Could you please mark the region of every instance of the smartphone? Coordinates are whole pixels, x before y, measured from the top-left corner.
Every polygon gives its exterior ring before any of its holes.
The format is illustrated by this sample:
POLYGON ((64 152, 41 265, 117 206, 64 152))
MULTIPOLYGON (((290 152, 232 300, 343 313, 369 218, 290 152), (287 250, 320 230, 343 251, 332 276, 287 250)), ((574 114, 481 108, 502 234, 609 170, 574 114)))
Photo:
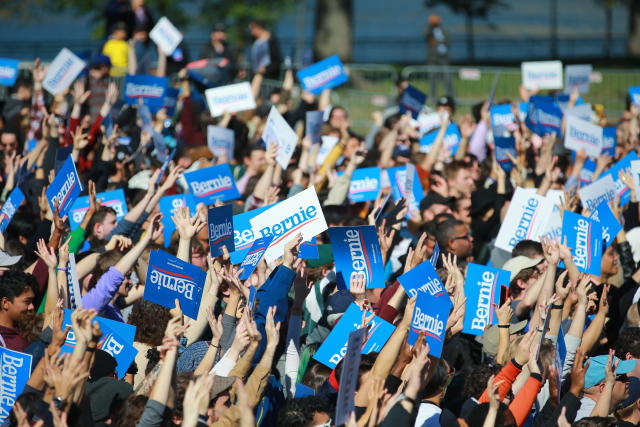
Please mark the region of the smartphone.
POLYGON ((505 286, 501 286, 500 293, 500 306, 502 306, 508 298, 509 294, 509 288, 505 286))

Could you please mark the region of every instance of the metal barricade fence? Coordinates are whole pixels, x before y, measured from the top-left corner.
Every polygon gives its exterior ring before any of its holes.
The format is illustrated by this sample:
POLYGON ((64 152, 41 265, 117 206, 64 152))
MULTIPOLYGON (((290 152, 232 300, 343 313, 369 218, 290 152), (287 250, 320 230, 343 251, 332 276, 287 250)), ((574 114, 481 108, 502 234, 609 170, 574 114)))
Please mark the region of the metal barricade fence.
MULTIPOLYGON (((398 95, 395 84, 400 75, 417 88, 428 94, 427 105, 434 105, 438 97, 451 91, 457 105, 457 113, 462 114, 469 112, 472 105, 487 99, 496 78, 495 100, 519 100, 519 87, 521 83, 521 72, 519 67, 476 67, 417 65, 406 66, 401 71, 392 65, 382 64, 348 64, 347 67, 350 78, 348 82, 332 91, 331 104, 345 107, 349 113, 353 128, 363 135, 369 131, 372 121, 371 116, 373 112, 383 110, 387 107, 396 105, 398 95)), ((626 70, 609 69, 603 70, 595 69, 591 77, 590 92, 583 97, 587 103, 604 105, 609 117, 613 120, 617 119, 626 107, 628 87, 638 84, 637 72, 626 70)), ((282 80, 263 80, 260 96, 265 98, 276 89, 282 87, 282 80)), ((11 88, 0 86, 0 100, 6 99, 9 95, 11 88)), ((122 95, 124 88, 124 77, 112 78, 117 83, 122 95)), ((23 73, 32 66, 33 62, 20 62, 20 68, 23 73)), ((296 84, 293 94, 294 101, 300 96, 300 90, 296 84)))

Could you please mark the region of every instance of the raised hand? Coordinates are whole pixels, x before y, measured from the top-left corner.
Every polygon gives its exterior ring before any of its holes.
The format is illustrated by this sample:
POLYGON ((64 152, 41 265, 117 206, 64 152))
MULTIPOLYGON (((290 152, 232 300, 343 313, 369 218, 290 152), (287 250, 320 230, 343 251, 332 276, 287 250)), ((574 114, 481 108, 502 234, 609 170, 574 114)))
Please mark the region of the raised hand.
POLYGON ((266 318, 265 328, 267 337, 267 346, 274 348, 277 346, 279 339, 280 322, 275 323, 274 319, 277 307, 273 306, 268 308, 268 312, 266 318))
POLYGON ((43 239, 39 239, 37 243, 37 249, 35 252, 40 259, 46 264, 49 270, 54 270, 57 264, 57 257, 53 248, 48 247, 43 239))
POLYGON ((192 217, 190 217, 190 211, 188 207, 184 207, 175 211, 174 215, 172 219, 177 229, 182 240, 189 240, 201 230, 206 224, 197 213, 192 217))
POLYGON ((350 292, 355 298, 357 302, 362 302, 365 298, 365 291, 366 283, 365 279, 363 275, 357 274, 359 275, 351 275, 350 280, 350 289, 349 287, 350 292))
POLYGON ((105 250, 108 251, 112 250, 117 249, 122 252, 129 248, 132 244, 132 240, 127 237, 119 235, 113 235, 105 246, 105 250))

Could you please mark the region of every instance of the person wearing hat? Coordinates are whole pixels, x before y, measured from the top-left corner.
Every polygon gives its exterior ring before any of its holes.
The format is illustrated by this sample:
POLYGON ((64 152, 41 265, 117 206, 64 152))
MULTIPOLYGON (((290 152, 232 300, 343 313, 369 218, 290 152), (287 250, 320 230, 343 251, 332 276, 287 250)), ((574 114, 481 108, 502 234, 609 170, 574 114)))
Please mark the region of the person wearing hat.
POLYGON ((541 274, 537 265, 544 261, 544 258, 529 258, 525 256, 518 256, 511 259, 505 263, 502 269, 510 272, 509 296, 512 300, 512 308, 514 312, 514 317, 518 319, 528 319, 530 309, 534 307, 541 291, 544 281, 540 278, 541 274))
POLYGON ((87 384, 85 394, 89 399, 92 416, 96 426, 100 426, 111 424, 111 419, 118 403, 124 402, 133 391, 132 385, 123 380, 119 380, 116 374, 117 362, 113 356, 104 350, 98 349, 95 353, 94 361, 90 373, 90 380, 87 384))
POLYGON ((592 357, 588 359, 588 365, 584 380, 584 393, 581 401, 581 405, 578 411, 575 419, 576 421, 589 416, 606 416, 622 402, 629 397, 629 380, 626 374, 631 372, 635 369, 637 361, 633 360, 621 360, 613 355, 612 349, 610 355, 601 355, 592 357))
POLYGON ((619 404, 616 409, 615 415, 618 420, 616 426, 621 427, 630 427, 640 425, 640 379, 634 377, 630 377, 628 387, 628 397, 619 404))
POLYGON ((437 215, 444 213, 452 213, 451 206, 452 198, 442 196, 441 194, 435 191, 429 191, 425 197, 421 200, 419 205, 422 215, 422 217, 425 223, 434 220, 437 215))

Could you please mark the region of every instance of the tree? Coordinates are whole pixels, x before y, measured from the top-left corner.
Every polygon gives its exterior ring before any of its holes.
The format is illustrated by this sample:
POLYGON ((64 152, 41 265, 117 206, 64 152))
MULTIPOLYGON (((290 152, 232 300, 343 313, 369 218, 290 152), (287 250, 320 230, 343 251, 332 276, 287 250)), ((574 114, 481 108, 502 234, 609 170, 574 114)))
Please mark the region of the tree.
POLYGON ((478 17, 487 21, 489 12, 499 7, 504 8, 509 6, 502 0, 425 0, 425 7, 433 7, 439 5, 445 5, 451 9, 455 14, 464 14, 465 18, 466 40, 468 56, 471 61, 475 61, 474 32, 473 22, 478 17))
MULTIPOLYGON (((295 0, 190 0, 146 0, 145 4, 153 11, 156 17, 166 16, 179 28, 185 29, 192 24, 199 24, 208 26, 214 22, 224 22, 230 25, 229 32, 231 37, 237 41, 242 41, 247 33, 246 29, 248 22, 252 19, 259 19, 271 25, 283 12, 295 4, 295 0)), ((0 16, 22 16, 29 15, 36 11, 69 11, 82 15, 93 14, 97 26, 101 24, 106 4, 115 0, 3 0, 0 16)), ((99 36, 105 35, 103 31, 95 34, 99 36)), ((130 0, 121 0, 128 3, 130 0)))

